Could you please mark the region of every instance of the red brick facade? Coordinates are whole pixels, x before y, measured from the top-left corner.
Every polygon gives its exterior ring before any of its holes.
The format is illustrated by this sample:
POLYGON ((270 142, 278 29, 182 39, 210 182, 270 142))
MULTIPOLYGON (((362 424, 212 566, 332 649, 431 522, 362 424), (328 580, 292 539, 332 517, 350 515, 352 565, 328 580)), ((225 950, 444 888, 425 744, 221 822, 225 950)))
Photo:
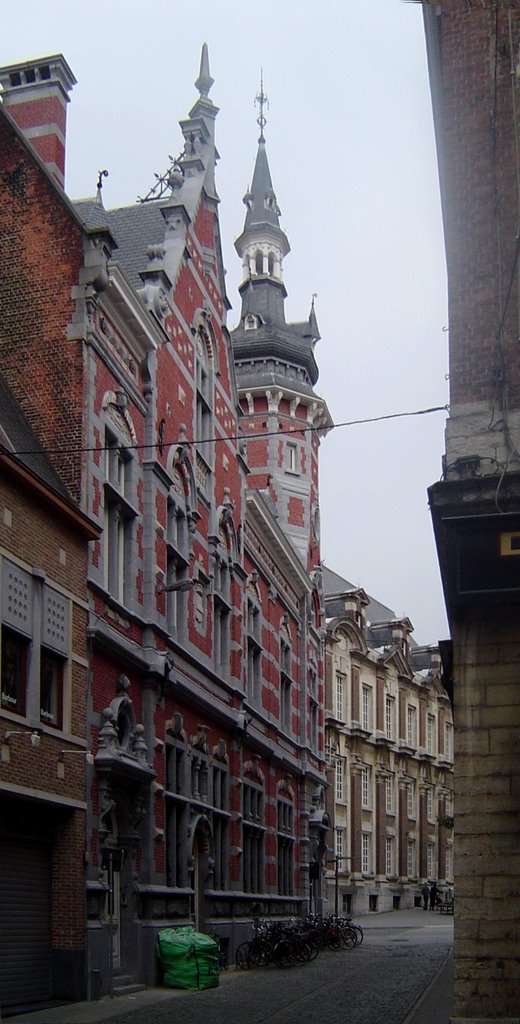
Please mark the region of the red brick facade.
MULTIPOLYGON (((70 705, 71 722, 95 754, 92 768, 67 767, 60 786, 86 785, 85 869, 80 892, 78 860, 68 888, 77 913, 86 905, 89 972, 82 974, 85 995, 109 991, 123 973, 151 985, 156 979, 154 940, 162 921, 193 922, 201 929, 218 929, 230 952, 246 935, 260 903, 263 914, 291 915, 309 905, 309 863, 324 832, 323 668, 317 515, 311 544, 311 508, 317 507, 317 440, 306 440, 299 469, 310 485, 305 507, 295 498, 297 525, 308 533, 303 557, 297 553, 262 493, 253 488, 246 499, 249 469, 264 468, 269 451, 262 440, 245 447, 239 436, 249 428, 237 415, 234 359, 225 321, 226 306, 213 184, 215 109, 201 85, 200 96, 182 127, 186 148, 165 197, 128 211, 103 211, 96 201, 73 206, 51 179, 5 111, 0 108, 0 173, 7 186, 0 198, 0 258, 6 271, 0 295, 0 355, 4 376, 72 499, 92 518, 101 536, 90 543, 88 563, 74 569, 88 601, 74 612, 76 695, 70 705), (107 868, 114 849, 122 854, 114 949, 115 979, 108 974, 107 868), (142 251, 130 254, 120 242, 125 217, 135 217, 142 251), (139 261, 139 277, 131 280, 132 266, 139 261)), ((68 948, 72 932, 59 915, 51 923, 57 942, 68 948)), ((59 833, 79 845, 82 827, 74 823, 59 833)), ((32 761, 37 779, 48 749, 32 761)))

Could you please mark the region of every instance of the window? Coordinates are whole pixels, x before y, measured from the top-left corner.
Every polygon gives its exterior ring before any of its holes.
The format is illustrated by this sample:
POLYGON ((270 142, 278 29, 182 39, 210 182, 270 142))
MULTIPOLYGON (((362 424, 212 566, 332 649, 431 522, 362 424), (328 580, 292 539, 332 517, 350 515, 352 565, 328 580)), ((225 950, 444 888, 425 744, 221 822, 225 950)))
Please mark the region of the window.
POLYGON ((242 826, 243 834, 243 887, 245 892, 263 892, 264 850, 263 804, 263 790, 258 786, 248 781, 244 781, 242 788, 243 804, 242 810, 243 816, 242 826))
POLYGON ((415 818, 415 802, 414 783, 408 783, 407 788, 407 813, 409 818, 415 818))
POLYGON ((392 777, 387 777, 385 781, 386 795, 386 812, 389 814, 393 814, 394 808, 394 802, 393 795, 394 783, 392 777))
POLYGON ((212 776, 212 784, 209 798, 213 807, 212 814, 214 857, 213 885, 214 889, 223 890, 227 888, 228 868, 227 864, 228 856, 228 827, 229 823, 228 776, 227 765, 214 763, 211 770, 212 776))
POLYGON ((336 760, 335 769, 336 793, 336 800, 340 801, 344 801, 344 763, 342 759, 336 760))
POLYGON ((452 846, 447 846, 445 852, 445 878, 449 880, 453 879, 453 850, 452 846))
POLYGON ((261 674, 261 645, 260 641, 261 627, 261 619, 260 608, 252 599, 248 598, 247 619, 247 689, 248 697, 253 701, 258 702, 260 698, 261 674))
POLYGON ((370 768, 367 766, 363 766, 361 774, 362 805, 362 807, 371 807, 370 796, 370 768))
POLYGON ((187 618, 188 584, 184 590, 182 585, 188 578, 189 559, 188 526, 186 514, 184 490, 180 476, 176 470, 172 487, 172 494, 168 500, 167 509, 166 598, 166 613, 168 628, 171 634, 179 637, 185 633, 187 618))
POLYGON ((107 429, 105 435, 105 480, 104 503, 104 531, 103 535, 104 553, 104 586, 116 600, 122 603, 128 603, 131 595, 131 575, 133 527, 136 511, 129 499, 132 493, 132 481, 133 460, 127 450, 122 447, 115 436, 107 429))
POLYGON ((445 723, 445 755, 448 760, 453 761, 453 728, 451 723, 445 723))
POLYGON ((294 814, 292 802, 278 797, 277 804, 277 856, 278 890, 279 895, 293 895, 294 846, 294 814))
POLYGON ((415 840, 409 839, 407 843, 407 873, 409 878, 412 878, 416 876, 415 858, 415 840))
POLYGON ((230 646, 230 624, 231 620, 230 597, 230 578, 229 567, 224 558, 217 558, 215 565, 213 610, 213 653, 215 666, 222 675, 227 674, 229 668, 230 646))
POLYGON ((395 707, 395 701, 393 697, 389 695, 386 695, 385 700, 385 735, 388 740, 393 741, 394 737, 395 707))
POLYGON ((361 863, 362 873, 367 874, 371 872, 371 834, 366 832, 362 833, 361 863))
POLYGON ((339 861, 339 870, 342 870, 341 863, 345 858, 344 855, 345 845, 344 841, 345 837, 345 830, 341 828, 337 828, 335 834, 335 854, 339 861))
POLYGON ((212 462, 212 446, 210 442, 212 435, 212 377, 208 349, 209 339, 205 328, 201 326, 197 332, 196 341, 196 409, 195 438, 197 450, 197 454, 203 458, 206 465, 211 466, 212 462))
POLYGON ((280 724, 283 731, 291 732, 292 702, 292 650, 288 632, 282 635, 280 643, 280 724))
POLYGON ((431 755, 435 754, 434 746, 435 724, 435 719, 433 715, 427 715, 427 753, 431 755))
POLYGON ((344 706, 345 684, 345 677, 342 673, 338 672, 336 674, 335 701, 335 717, 342 722, 344 719, 344 706))
POLYGON ((16 715, 26 715, 28 707, 39 708, 40 721, 45 725, 56 728, 63 728, 63 693, 67 675, 70 644, 70 611, 69 600, 40 579, 5 559, 2 564, 1 601, 3 620, 0 631, 1 708, 16 715), (40 615, 34 615, 34 608, 40 608, 40 615))
POLYGON ((51 652, 42 649, 40 659, 40 718, 43 723, 54 728, 61 728, 62 724, 63 676, 64 662, 62 658, 51 652))
POLYGON ((416 708, 412 705, 408 705, 407 710, 407 745, 412 748, 416 748, 416 708))
POLYGON ((434 793, 432 789, 428 789, 426 794, 427 800, 427 815, 428 821, 434 821, 434 793))
POLYGON ((25 715, 27 678, 27 654, 28 644, 27 640, 16 633, 3 626, 1 634, 2 642, 0 655, 1 659, 1 704, 4 709, 19 715, 25 715))
POLYGON ((364 686, 362 688, 362 704, 361 723, 363 730, 369 732, 371 728, 371 696, 372 696, 370 687, 364 686))
POLYGON ((394 838, 387 835, 385 843, 385 867, 386 875, 394 875, 394 838))
POLYGON ((317 751, 318 747, 318 732, 319 714, 317 684, 317 674, 315 668, 309 669, 309 690, 310 694, 309 705, 309 742, 312 750, 317 751))
POLYGON ((166 811, 166 864, 167 884, 172 887, 182 887, 188 884, 188 838, 187 831, 190 814, 189 804, 187 800, 188 792, 188 760, 184 743, 176 742, 166 747, 166 789, 165 793, 166 811))
POLYGON ((229 666, 229 647, 230 625, 230 611, 218 596, 214 596, 214 603, 213 612, 214 644, 213 642, 215 667, 223 675, 226 673, 229 666))
POLYGON ((429 878, 433 878, 435 874, 434 863, 435 865, 435 847, 433 843, 428 843, 427 848, 427 874, 429 878))
POLYGON ((294 473, 298 473, 298 452, 297 445, 292 442, 287 442, 286 447, 286 468, 288 472, 294 473))

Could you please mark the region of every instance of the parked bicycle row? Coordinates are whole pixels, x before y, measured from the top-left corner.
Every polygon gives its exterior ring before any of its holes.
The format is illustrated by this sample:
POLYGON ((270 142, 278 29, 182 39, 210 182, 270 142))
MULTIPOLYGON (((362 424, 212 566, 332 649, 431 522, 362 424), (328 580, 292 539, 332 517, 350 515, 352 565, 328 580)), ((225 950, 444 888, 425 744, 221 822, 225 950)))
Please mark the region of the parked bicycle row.
POLYGON ((363 933, 361 927, 353 923, 351 917, 342 918, 332 915, 325 917, 310 915, 305 918, 288 922, 254 920, 252 938, 238 946, 236 953, 236 965, 240 968, 251 968, 261 965, 273 964, 278 967, 286 967, 308 962, 318 956, 319 950, 328 949, 339 950, 343 948, 354 948, 363 941, 363 933))

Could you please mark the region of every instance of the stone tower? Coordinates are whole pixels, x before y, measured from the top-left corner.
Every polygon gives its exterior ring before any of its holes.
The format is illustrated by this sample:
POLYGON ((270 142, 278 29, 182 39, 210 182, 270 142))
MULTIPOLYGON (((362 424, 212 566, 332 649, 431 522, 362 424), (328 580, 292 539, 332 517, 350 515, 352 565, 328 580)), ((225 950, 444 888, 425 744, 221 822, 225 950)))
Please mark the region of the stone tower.
POLYGON ((271 179, 264 134, 265 120, 263 113, 266 98, 262 89, 258 99, 260 105, 258 149, 251 186, 243 198, 247 209, 243 231, 234 243, 243 265, 243 279, 239 289, 242 302, 240 322, 232 334, 235 368, 250 470, 249 486, 261 490, 276 514, 281 527, 309 572, 320 562, 318 458, 320 437, 332 424, 326 403, 313 391, 319 375, 313 349, 320 337, 313 302, 308 320, 289 324, 285 317, 286 290, 283 279, 283 260, 290 250, 288 239, 280 226, 280 212, 271 179))

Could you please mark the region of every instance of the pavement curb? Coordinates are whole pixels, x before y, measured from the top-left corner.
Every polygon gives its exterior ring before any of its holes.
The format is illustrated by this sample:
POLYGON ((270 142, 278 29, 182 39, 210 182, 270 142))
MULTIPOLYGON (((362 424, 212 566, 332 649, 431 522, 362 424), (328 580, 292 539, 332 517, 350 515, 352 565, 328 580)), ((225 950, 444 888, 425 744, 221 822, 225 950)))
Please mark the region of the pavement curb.
POLYGON ((450 948, 443 963, 426 989, 418 999, 412 1009, 401 1024, 450 1024, 453 995, 453 947, 450 948))

